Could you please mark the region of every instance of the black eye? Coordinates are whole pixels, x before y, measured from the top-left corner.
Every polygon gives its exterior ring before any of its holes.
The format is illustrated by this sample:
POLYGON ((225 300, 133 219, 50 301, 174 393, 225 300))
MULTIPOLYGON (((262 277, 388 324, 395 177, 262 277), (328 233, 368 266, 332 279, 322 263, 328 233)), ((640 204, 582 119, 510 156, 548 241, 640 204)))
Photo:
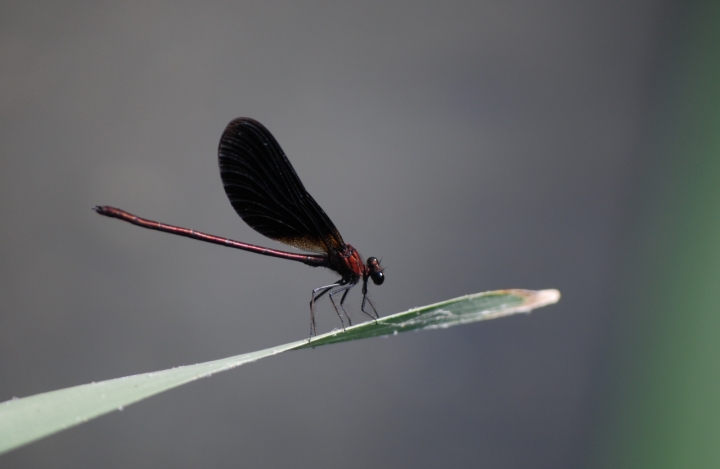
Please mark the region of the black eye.
POLYGON ((370 275, 372 280, 375 285, 381 285, 384 281, 384 276, 383 272, 377 271, 370 273, 370 275))
POLYGON ((381 285, 384 281, 384 276, 382 267, 380 265, 379 260, 375 257, 369 257, 366 262, 369 271, 369 275, 375 285, 381 285))

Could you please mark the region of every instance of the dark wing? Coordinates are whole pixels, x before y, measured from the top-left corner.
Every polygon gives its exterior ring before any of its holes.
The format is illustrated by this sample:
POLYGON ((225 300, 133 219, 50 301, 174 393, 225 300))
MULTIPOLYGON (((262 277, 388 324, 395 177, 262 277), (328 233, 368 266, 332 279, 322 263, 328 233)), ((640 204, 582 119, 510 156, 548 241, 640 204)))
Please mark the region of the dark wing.
POLYGON ((306 190, 286 156, 272 134, 261 123, 249 118, 237 118, 230 122, 223 133, 219 145, 219 162, 221 178, 227 195, 234 209, 250 227, 270 238, 306 251, 324 253, 340 250, 345 246, 342 237, 327 215, 306 190))

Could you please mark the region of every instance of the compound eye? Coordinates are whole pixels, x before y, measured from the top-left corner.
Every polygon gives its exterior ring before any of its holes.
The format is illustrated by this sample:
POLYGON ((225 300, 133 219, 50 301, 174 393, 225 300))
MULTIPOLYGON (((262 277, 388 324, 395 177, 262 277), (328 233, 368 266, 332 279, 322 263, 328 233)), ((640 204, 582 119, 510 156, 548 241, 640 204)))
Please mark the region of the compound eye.
POLYGON ((381 285, 384 281, 384 276, 383 271, 377 258, 375 257, 369 257, 367 260, 367 265, 369 272, 370 277, 375 285, 381 285))
POLYGON ((384 273, 380 271, 375 271, 370 274, 372 280, 375 285, 381 285, 384 281, 384 273))

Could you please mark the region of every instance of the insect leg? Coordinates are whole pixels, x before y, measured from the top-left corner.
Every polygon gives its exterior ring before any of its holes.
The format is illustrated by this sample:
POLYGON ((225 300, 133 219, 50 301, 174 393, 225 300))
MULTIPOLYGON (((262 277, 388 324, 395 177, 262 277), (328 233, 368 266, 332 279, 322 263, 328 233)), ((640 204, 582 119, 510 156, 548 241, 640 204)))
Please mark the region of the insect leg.
MULTIPOLYGON (((310 305, 311 319, 311 338, 313 335, 317 335, 315 322, 314 315, 314 305, 315 301, 334 288, 346 284, 342 279, 334 283, 313 289, 311 299, 310 305), (318 294, 316 293, 321 292, 318 294)), ((344 329, 344 322, 343 327, 344 329)))
POLYGON ((362 290, 363 298, 361 306, 361 311, 367 315, 376 322, 380 317, 371 301, 367 296, 367 279, 365 279, 363 283, 363 288, 362 290), (366 302, 370 305, 372 309, 375 314, 375 316, 365 310, 365 306, 366 302))
MULTIPOLYGON (((329 293, 329 297, 336 311, 342 322, 343 321, 339 311, 338 310, 335 301, 333 297, 340 292, 344 292, 340 302, 340 307, 347 318, 350 326, 352 322, 346 310, 344 309, 343 304, 345 298, 350 289, 354 287, 357 283, 349 283, 349 284, 342 286, 335 290, 329 293)), ((343 330, 345 330, 344 327, 344 322, 343 325, 343 330)))

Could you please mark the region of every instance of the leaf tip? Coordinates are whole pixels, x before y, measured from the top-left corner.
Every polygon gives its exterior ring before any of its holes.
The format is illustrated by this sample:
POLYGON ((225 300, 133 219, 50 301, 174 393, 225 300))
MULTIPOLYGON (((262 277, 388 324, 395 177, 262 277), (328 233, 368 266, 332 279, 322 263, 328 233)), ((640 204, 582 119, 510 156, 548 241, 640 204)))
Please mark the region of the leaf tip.
POLYGON ((544 306, 552 304, 557 303, 561 297, 560 291, 556 289, 547 289, 545 290, 541 290, 536 292, 536 300, 539 306, 544 306))

